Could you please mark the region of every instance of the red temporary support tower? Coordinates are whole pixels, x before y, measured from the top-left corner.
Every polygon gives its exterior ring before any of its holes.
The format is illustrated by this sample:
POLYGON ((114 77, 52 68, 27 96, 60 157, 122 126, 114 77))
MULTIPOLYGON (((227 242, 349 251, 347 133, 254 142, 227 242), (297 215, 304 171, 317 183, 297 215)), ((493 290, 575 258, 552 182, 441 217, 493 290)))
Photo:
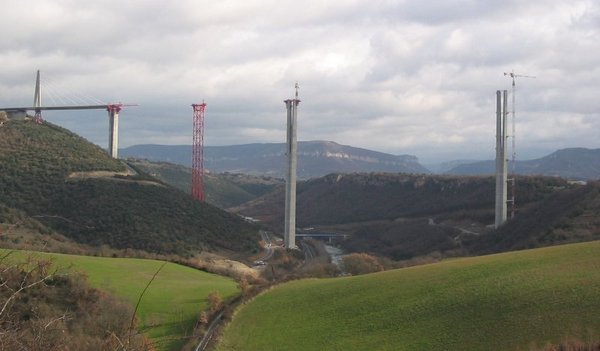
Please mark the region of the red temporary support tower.
POLYGON ((193 117, 193 141, 192 164, 192 197, 197 200, 203 202, 205 198, 203 177, 204 173, 203 163, 204 125, 204 115, 206 106, 206 102, 201 104, 192 104, 194 114, 193 117))

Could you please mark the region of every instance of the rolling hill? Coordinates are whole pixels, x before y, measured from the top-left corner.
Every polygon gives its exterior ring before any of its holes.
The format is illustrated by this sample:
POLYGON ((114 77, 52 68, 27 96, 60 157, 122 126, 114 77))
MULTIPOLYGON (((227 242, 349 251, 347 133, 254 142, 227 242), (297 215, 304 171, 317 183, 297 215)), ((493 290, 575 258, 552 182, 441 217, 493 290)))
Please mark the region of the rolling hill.
POLYGON ((28 121, 11 120, 0 127, 0 204, 34 218, 46 227, 78 242, 97 246, 106 245, 120 249, 133 248, 161 254, 193 255, 203 250, 247 253, 257 250, 258 234, 256 228, 245 222, 240 218, 208 204, 194 201, 186 194, 143 173, 135 173, 121 161, 110 158, 103 150, 80 137, 64 129, 48 123, 41 125, 28 121))
POLYGON ((454 260, 439 263, 352 277, 295 281, 281 285, 259 296, 236 313, 217 347, 218 351, 287 350, 524 350, 541 348, 550 343, 555 345, 569 337, 586 340, 590 337, 597 337, 600 329, 600 300, 597 295, 600 290, 600 241, 454 260))
MULTIPOLYGON (((420 164, 415 156, 407 155, 398 156, 339 144, 329 141, 306 141, 298 143, 298 178, 305 179, 323 176, 330 173, 339 172, 345 173, 356 172, 393 172, 416 173, 430 173, 427 169, 420 164)), ((226 146, 204 146, 204 167, 212 172, 222 172, 241 173, 253 175, 265 175, 284 179, 285 171, 285 143, 271 143, 269 144, 253 144, 226 146)), ((190 166, 191 162, 191 145, 137 145, 120 150, 120 156, 142 158, 154 161, 165 161, 190 166)))
MULTIPOLYGON (((537 175, 556 176, 576 180, 596 180, 600 178, 600 149, 572 148, 559 150, 542 158, 516 162, 516 170, 518 174, 527 175, 537 175)), ((462 175, 472 175, 495 174, 495 161, 479 161, 472 163, 465 163, 446 171, 447 174, 462 175)))

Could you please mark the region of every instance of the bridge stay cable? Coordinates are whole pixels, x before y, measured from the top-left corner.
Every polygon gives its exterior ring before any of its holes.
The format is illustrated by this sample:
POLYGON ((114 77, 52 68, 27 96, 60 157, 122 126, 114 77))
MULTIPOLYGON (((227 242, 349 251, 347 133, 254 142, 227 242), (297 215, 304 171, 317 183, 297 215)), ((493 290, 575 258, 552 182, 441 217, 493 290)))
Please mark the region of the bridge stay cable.
POLYGON ((52 79, 44 81, 44 90, 42 87, 40 76, 40 70, 37 71, 33 103, 20 107, 0 107, 0 111, 6 111, 11 117, 20 118, 26 117, 28 111, 35 111, 35 122, 39 124, 43 124, 42 111, 103 109, 108 112, 109 122, 109 154, 114 158, 118 158, 118 154, 119 113, 123 107, 130 106, 138 106, 137 104, 121 103, 107 103, 95 98, 74 93, 75 99, 64 94, 58 93, 61 89, 57 88, 58 84, 52 81, 52 79), (49 97, 55 105, 53 106, 44 105, 42 99, 42 91, 49 97), (57 101, 63 105, 56 105, 57 101), (84 103, 78 103, 76 99, 84 103), (67 104, 66 100, 70 101, 67 104))
POLYGON ((45 77, 42 83, 42 87, 50 93, 57 97, 61 101, 63 105, 67 105, 71 104, 76 105, 109 105, 105 102, 104 102, 97 98, 77 92, 73 90, 58 82, 51 78, 49 79, 45 77))

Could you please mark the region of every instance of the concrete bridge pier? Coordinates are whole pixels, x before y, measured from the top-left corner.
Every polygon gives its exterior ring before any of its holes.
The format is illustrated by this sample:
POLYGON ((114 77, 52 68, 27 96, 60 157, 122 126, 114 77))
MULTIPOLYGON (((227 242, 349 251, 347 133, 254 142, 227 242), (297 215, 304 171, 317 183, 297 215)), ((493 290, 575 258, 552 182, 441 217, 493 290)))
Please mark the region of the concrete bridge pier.
POLYGON ((495 208, 495 227, 496 229, 506 222, 507 218, 507 171, 508 167, 506 155, 507 127, 506 125, 507 119, 507 90, 496 92, 497 100, 497 108, 496 112, 497 118, 496 143, 496 185, 495 208))
POLYGON ((296 224, 296 179, 297 157, 297 134, 296 130, 297 124, 297 107, 300 101, 297 99, 284 100, 287 110, 287 159, 288 163, 286 179, 285 208, 284 244, 284 248, 296 248, 295 240, 296 238, 295 232, 296 224))
POLYGON ((118 125, 118 121, 119 113, 122 107, 122 104, 112 104, 107 106, 108 115, 109 117, 109 143, 108 148, 110 155, 114 158, 118 158, 118 132, 119 130, 118 125))

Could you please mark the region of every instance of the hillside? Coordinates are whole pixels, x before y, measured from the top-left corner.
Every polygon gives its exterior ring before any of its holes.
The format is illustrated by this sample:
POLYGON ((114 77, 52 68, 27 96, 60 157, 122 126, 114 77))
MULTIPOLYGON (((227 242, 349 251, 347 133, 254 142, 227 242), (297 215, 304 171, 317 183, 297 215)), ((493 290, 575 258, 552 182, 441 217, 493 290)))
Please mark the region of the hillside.
MULTIPOLYGON (((416 173, 430 173, 420 164, 415 156, 405 155, 397 156, 383 153, 339 144, 329 141, 306 141, 298 143, 298 178, 305 179, 322 176, 335 172, 345 173, 356 172, 393 172, 416 173)), ((226 146, 204 146, 204 167, 212 172, 222 172, 241 173, 255 175, 266 175, 278 178, 284 178, 285 172, 285 143, 272 143, 268 144, 253 144, 226 146)), ((190 166, 191 160, 191 146, 185 145, 168 146, 164 145, 138 145, 120 150, 122 156, 148 159, 154 161, 165 161, 190 166)))
POLYGON ((508 251, 573 242, 600 240, 600 182, 593 182, 586 185, 553 193, 543 201, 524 209, 514 219, 509 221, 497 230, 487 235, 465 243, 471 253, 480 254, 484 253, 508 251))
POLYGON ((295 281, 281 285, 259 296, 236 313, 232 322, 225 330, 217 350, 222 351, 255 350, 527 350, 544 347, 548 343, 557 344, 570 337, 586 340, 590 337, 597 338, 600 327, 600 300, 597 295, 600 290, 600 241, 568 245, 533 250, 454 260, 434 264, 353 277, 295 281))
MULTIPOLYGON (((179 350, 189 339, 200 312, 208 308, 207 296, 212 292, 218 291, 223 298, 230 298, 239 292, 235 280, 172 263, 166 263, 149 287, 140 303, 137 315, 139 323, 137 328, 150 338, 155 348, 161 351, 179 350)), ((32 254, 39 259, 52 261, 54 266, 60 271, 81 272, 85 274, 91 286, 124 299, 131 305, 131 313, 140 295, 152 277, 164 262, 144 259, 116 258, 82 256, 47 253, 33 253, 25 251, 14 251, 10 259, 20 259, 32 254)), ((4 254, 5 250, 0 250, 0 254, 4 254)), ((126 317, 130 321, 131 314, 126 317)))
MULTIPOLYGON (((333 174, 299 183, 297 194, 297 224, 299 228, 313 227, 320 231, 350 234, 350 239, 341 243, 347 250, 372 252, 398 260, 429 254, 436 251, 442 252, 453 251, 463 254, 465 248, 462 242, 475 234, 490 232, 486 226, 494 221, 494 194, 495 180, 491 177, 468 177, 372 173, 368 174, 333 174)), ((267 195, 232 209, 244 215, 259 219, 276 231, 282 232, 284 192, 279 189, 267 195)), ((519 208, 523 210, 546 198, 560 189, 567 189, 567 181, 552 177, 523 177, 518 179, 519 208)))
POLYGON ((130 248, 165 254, 191 255, 203 250, 223 250, 241 252, 249 252, 257 249, 258 235, 256 229, 239 218, 210 205, 194 201, 184 193, 143 174, 132 174, 120 161, 110 158, 103 150, 71 132, 48 123, 41 125, 26 121, 10 121, 0 127, 0 189, 0 203, 34 218, 48 228, 79 242, 98 246, 103 244, 122 249, 130 248))
MULTIPOLYGON (((239 205, 272 191, 275 187, 283 185, 284 181, 281 179, 263 176, 254 176, 241 174, 227 173, 217 173, 207 172, 204 176, 204 182, 206 201, 211 204, 221 208, 227 208, 239 205)), ((155 162, 146 160, 130 158, 127 162, 158 179, 179 189, 190 194, 191 184, 191 168, 184 166, 166 162, 155 162)))
MULTIPOLYGON (((556 176, 576 180, 596 180, 600 178, 600 149, 572 148, 557 151, 547 156, 538 159, 521 161, 516 161, 516 170, 518 174, 527 175, 537 175, 556 176)), ((448 174, 463 175, 470 175, 495 174, 495 161, 480 161, 472 163, 462 164, 447 171, 448 174)))
MULTIPOLYGON (((302 227, 315 225, 397 219, 403 217, 416 218, 428 216, 439 216, 450 213, 493 209, 495 180, 490 177, 464 177, 377 173, 357 173, 353 174, 333 174, 299 183, 297 193, 298 226, 302 227)), ((282 207, 284 196, 283 189, 278 189, 272 193, 235 209, 241 212, 269 223, 280 222, 283 217, 282 207)), ((567 185, 562 179, 537 177, 519 179, 519 197, 522 204, 539 200, 546 194, 551 192, 554 187, 567 185)))

